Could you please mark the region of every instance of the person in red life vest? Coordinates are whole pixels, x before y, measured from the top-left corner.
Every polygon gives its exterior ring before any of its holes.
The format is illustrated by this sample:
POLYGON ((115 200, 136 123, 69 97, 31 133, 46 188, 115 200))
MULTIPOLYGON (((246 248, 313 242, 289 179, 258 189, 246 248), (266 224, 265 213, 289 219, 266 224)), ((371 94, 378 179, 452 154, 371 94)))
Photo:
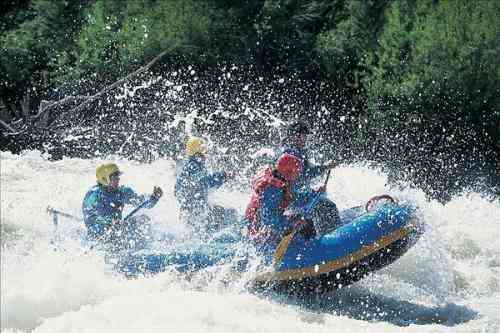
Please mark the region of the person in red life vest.
POLYGON ((247 207, 245 213, 245 218, 248 223, 248 236, 261 250, 274 252, 274 250, 283 236, 289 233, 297 219, 284 214, 286 209, 292 200, 292 193, 291 188, 301 172, 302 166, 301 160, 290 154, 283 154, 276 164, 275 168, 267 168, 258 176, 254 180, 252 185, 253 191, 250 202, 247 207))

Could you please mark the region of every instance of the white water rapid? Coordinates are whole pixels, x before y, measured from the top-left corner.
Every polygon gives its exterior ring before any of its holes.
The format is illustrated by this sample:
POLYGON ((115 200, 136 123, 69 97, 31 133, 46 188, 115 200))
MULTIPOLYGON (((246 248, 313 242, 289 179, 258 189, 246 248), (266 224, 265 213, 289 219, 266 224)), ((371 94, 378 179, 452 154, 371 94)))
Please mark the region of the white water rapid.
MULTIPOLYGON (((172 270, 149 278, 127 279, 107 270, 103 258, 93 253, 86 253, 76 244, 68 244, 64 251, 55 251, 51 243, 53 226, 46 209, 48 205, 81 217, 81 202, 84 194, 94 182, 95 168, 100 160, 67 159, 51 162, 38 152, 29 152, 19 155, 1 152, 1 290, 1 330, 6 333, 23 332, 50 333, 95 332, 214 332, 218 333, 261 332, 487 332, 500 332, 500 201, 490 201, 477 193, 466 193, 445 204, 427 200, 421 191, 413 189, 395 189, 386 185, 386 176, 377 170, 361 165, 344 165, 334 169, 328 187, 328 195, 336 201, 340 209, 364 203, 371 195, 385 193, 416 202, 427 225, 426 233, 413 248, 394 264, 351 286, 315 299, 304 300, 282 295, 258 295, 246 290, 239 281, 221 282, 230 278, 222 272, 208 271, 189 279, 172 270)), ((160 159, 150 164, 142 164, 125 160, 117 161, 124 172, 122 182, 133 186, 138 192, 149 193, 155 184, 161 186, 165 193, 158 205, 147 212, 155 223, 168 230, 182 230, 173 194, 174 162, 160 159)), ((230 186, 224 186, 213 198, 242 212, 250 194, 231 190, 230 186)), ((62 219, 60 223, 78 223, 62 219)))

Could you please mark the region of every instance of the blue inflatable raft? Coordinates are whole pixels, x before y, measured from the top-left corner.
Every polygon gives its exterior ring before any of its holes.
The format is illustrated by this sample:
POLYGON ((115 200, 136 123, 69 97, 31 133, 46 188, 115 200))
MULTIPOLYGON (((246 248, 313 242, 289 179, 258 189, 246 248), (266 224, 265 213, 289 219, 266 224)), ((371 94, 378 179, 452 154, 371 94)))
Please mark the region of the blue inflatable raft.
MULTIPOLYGON (((262 268, 251 282, 251 287, 259 290, 266 289, 283 290, 289 293, 297 293, 324 292, 354 283, 370 273, 386 266, 393 262, 406 252, 417 240, 423 231, 422 225, 417 221, 415 208, 408 204, 385 203, 368 212, 362 207, 351 208, 340 213, 341 224, 332 231, 309 240, 305 240, 298 231, 284 237, 273 256, 268 262, 273 263, 262 268)), ((241 257, 242 244, 250 245, 241 231, 245 229, 240 225, 234 225, 219 232, 208 240, 193 240, 179 244, 173 244, 160 250, 147 249, 142 251, 121 256, 116 266, 117 270, 129 276, 135 276, 143 274, 156 274, 170 268, 183 272, 192 272, 223 263, 227 263, 236 260, 238 264, 236 270, 241 272, 247 270, 247 263, 241 257)))
MULTIPOLYGON (((370 273, 391 264, 413 246, 423 232, 423 226, 417 217, 417 209, 408 203, 397 203, 388 196, 380 196, 374 198, 389 198, 391 202, 381 202, 372 208, 369 201, 366 207, 357 207, 346 210, 338 214, 336 206, 323 195, 319 195, 308 206, 315 210, 303 214, 312 218, 320 235, 306 240, 298 230, 284 236, 274 253, 263 254, 265 259, 250 283, 251 287, 259 290, 266 289, 283 290, 289 293, 297 293, 324 292, 354 283, 370 273), (334 215, 339 222, 329 230, 322 227, 320 222, 328 224, 334 215)), ((181 241, 172 235, 155 233, 154 241, 139 250, 115 252, 103 250, 109 264, 117 271, 130 277, 160 273, 168 269, 174 269, 180 272, 194 272, 221 264, 232 264, 236 272, 246 272, 250 261, 255 257, 255 249, 245 236, 246 226, 233 221, 229 226, 202 239, 195 237, 187 241, 181 241)), ((58 216, 81 220, 71 215, 50 208, 55 228, 54 245, 60 244, 60 229, 58 233, 58 216)), ((66 235, 82 238, 84 246, 95 249, 100 246, 85 241, 84 232, 79 225, 78 232, 65 232, 66 235)))
POLYGON ((417 240, 423 231, 423 226, 417 221, 415 209, 409 205, 400 205, 393 203, 386 203, 370 212, 365 212, 362 207, 351 208, 341 213, 341 226, 329 233, 307 241, 298 233, 293 233, 283 239, 274 256, 274 264, 269 270, 256 275, 252 285, 258 289, 269 288, 295 293, 322 292, 342 287, 358 281, 369 273, 384 267, 393 262, 406 252, 417 240))

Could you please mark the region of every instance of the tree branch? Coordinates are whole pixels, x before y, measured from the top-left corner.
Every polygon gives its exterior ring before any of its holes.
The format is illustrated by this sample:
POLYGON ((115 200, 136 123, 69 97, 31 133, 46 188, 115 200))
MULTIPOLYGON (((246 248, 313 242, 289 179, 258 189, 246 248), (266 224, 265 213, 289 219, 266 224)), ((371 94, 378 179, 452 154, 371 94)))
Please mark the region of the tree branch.
POLYGON ((94 95, 93 95, 86 99, 83 103, 72 109, 68 112, 77 112, 81 110, 85 106, 105 93, 115 88, 123 83, 127 81, 131 78, 146 71, 158 61, 166 54, 171 50, 165 50, 158 55, 152 60, 147 64, 143 66, 107 87, 106 87, 94 95))
POLYGON ((16 132, 16 130, 10 126, 10 125, 6 123, 2 120, 0 118, 0 125, 1 125, 5 128, 11 132, 11 134, 16 132))
MULTIPOLYGON (((61 106, 73 102, 82 100, 83 102, 70 110, 66 111, 72 113, 78 112, 90 103, 112 89, 131 79, 131 78, 148 70, 172 49, 172 47, 163 51, 145 65, 101 90, 95 94, 90 96, 68 96, 58 101, 51 102, 43 100, 40 102, 38 113, 29 119, 30 123, 28 128, 20 131, 16 130, 10 125, 1 120, 0 119, 0 124, 10 132, 6 135, 13 136, 18 135, 26 132, 29 127, 36 127, 42 130, 50 130, 64 126, 59 126, 54 127, 46 125, 46 116, 43 126, 37 126, 36 122, 40 120, 46 113, 55 107, 61 106)), ((29 105, 29 96, 23 100, 22 105, 23 110, 25 113, 25 108, 29 105)))

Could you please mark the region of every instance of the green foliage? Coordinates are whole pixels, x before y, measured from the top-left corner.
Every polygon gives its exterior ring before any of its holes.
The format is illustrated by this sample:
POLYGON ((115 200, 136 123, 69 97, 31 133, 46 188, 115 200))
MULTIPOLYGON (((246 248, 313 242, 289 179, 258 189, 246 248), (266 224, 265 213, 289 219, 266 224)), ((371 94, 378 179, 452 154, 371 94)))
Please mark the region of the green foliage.
POLYGON ((85 22, 81 32, 79 34, 76 42, 78 49, 78 59, 76 63, 77 72, 82 73, 94 71, 98 71, 102 75, 112 73, 117 70, 118 62, 117 42, 118 38, 118 21, 115 15, 106 13, 103 1, 98 0, 93 5, 84 12, 85 22))
POLYGON ((97 0, 87 13, 87 22, 78 39, 78 44, 80 51, 78 66, 82 72, 121 73, 134 65, 144 64, 163 51, 168 49, 171 56, 181 54, 186 57, 196 57, 199 62, 205 58, 216 57, 220 55, 218 47, 223 44, 218 42, 226 29, 230 20, 224 21, 223 11, 217 8, 210 2, 201 2, 193 0, 179 0, 157 1, 141 0, 126 2, 97 0))
POLYGON ((500 105, 500 57, 500 3, 495 1, 470 2, 466 0, 432 1, 420 1, 412 8, 413 1, 401 0, 393 3, 387 14, 388 21, 380 38, 379 61, 373 68, 373 74, 369 83, 369 93, 372 98, 384 97, 394 97, 406 102, 401 110, 408 113, 407 117, 417 117, 450 119, 459 114, 467 118, 471 123, 479 126, 499 119, 500 105))
POLYGON ((72 38, 79 26, 80 4, 61 0, 34 0, 27 9, 19 12, 7 27, 12 28, 2 33, 0 37, 1 50, 0 55, 0 71, 2 75, 0 86, 2 90, 2 95, 5 95, 5 91, 15 89, 20 86, 34 86, 40 89, 46 88, 50 83, 51 75, 56 72, 61 64, 60 59, 65 58, 69 61, 67 54, 71 52, 73 43, 72 38))
POLYGON ((314 45, 317 33, 321 30, 328 12, 335 6, 336 1, 310 1, 288 0, 266 0, 263 5, 255 26, 259 39, 256 48, 257 60, 262 64, 272 68, 285 68, 289 71, 301 71, 306 73, 317 66, 314 45))
POLYGON ((198 7, 194 1, 170 0, 172 1, 161 1, 146 10, 142 8, 134 8, 138 3, 129 6, 132 12, 122 24, 123 29, 120 33, 120 39, 125 45, 121 50, 121 58, 126 62, 140 61, 143 56, 150 58, 165 49, 170 49, 173 53, 182 50, 188 53, 196 53, 198 50, 209 46, 206 33, 210 27, 210 8, 204 3, 200 3, 198 7))
POLYGON ((368 1, 351 1, 346 4, 345 8, 337 7, 337 11, 330 18, 330 28, 325 30, 318 34, 315 45, 322 65, 327 76, 341 84, 356 88, 360 88, 360 80, 369 74, 369 66, 373 62, 374 52, 377 46, 377 39, 379 32, 383 26, 384 20, 384 10, 387 5, 388 1, 381 1, 372 0, 368 1))
POLYGON ((18 1, 11 0, 0 4, 0 11, 2 14, 0 17, 0 32, 11 30, 26 20, 31 19, 32 13, 28 10, 29 6, 29 0, 16 0, 18 1))

